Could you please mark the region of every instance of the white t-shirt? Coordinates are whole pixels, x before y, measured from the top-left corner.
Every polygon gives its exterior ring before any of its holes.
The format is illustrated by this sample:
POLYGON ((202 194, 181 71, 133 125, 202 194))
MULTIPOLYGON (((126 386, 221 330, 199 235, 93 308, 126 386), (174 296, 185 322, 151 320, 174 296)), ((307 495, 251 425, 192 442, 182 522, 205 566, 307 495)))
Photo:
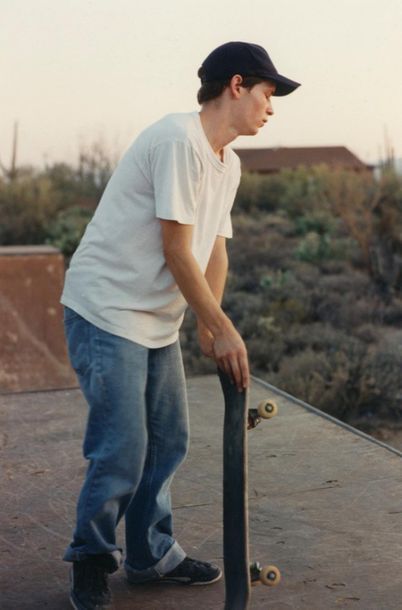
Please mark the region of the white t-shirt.
POLYGON ((67 274, 61 302, 100 328, 150 348, 163 347, 175 341, 187 305, 167 265, 163 254, 160 219, 168 219, 193 226, 192 253, 204 273, 217 235, 232 237, 230 213, 240 179, 240 160, 231 148, 225 147, 223 162, 215 155, 204 132, 198 112, 168 115, 142 132, 123 156, 109 182, 93 217, 72 260, 67 274))

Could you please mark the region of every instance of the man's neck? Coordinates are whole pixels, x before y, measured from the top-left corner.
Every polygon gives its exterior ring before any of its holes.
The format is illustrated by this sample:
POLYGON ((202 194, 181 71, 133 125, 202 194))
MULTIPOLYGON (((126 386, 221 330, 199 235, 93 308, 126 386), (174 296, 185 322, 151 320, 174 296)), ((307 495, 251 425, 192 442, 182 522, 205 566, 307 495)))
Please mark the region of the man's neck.
POLYGON ((199 114, 200 114, 201 123, 207 138, 214 152, 222 162, 223 158, 223 150, 225 146, 234 140, 238 136, 237 132, 233 129, 228 121, 228 114, 221 109, 207 105, 202 108, 199 114))

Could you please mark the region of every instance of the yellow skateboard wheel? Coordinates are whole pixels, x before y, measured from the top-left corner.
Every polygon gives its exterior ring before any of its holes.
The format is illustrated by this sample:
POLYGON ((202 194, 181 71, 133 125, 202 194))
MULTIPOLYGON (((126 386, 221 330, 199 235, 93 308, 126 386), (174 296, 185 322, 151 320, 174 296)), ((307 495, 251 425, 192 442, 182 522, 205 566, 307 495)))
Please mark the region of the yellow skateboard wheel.
POLYGON ((260 417, 264 419, 268 419, 275 416, 278 412, 278 408, 276 403, 273 401, 267 399, 259 403, 257 410, 260 417))
POLYGON ((281 575, 279 570, 276 566, 270 565, 269 566, 265 566, 261 569, 260 576, 260 580, 264 585, 269 586, 275 586, 279 583, 281 579, 281 575))

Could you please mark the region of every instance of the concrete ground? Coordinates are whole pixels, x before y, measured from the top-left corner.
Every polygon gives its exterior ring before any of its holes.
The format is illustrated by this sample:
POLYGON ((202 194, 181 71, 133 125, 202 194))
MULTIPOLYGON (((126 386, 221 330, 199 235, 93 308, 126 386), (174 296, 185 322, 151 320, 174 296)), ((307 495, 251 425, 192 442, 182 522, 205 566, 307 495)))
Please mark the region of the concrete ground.
MULTIPOLYGON (((274 563, 281 569, 283 579, 279 586, 272 589, 261 586, 253 588, 250 609, 270 610, 400 610, 402 606, 402 477, 400 453, 352 431, 286 395, 255 381, 252 388, 252 403, 276 394, 280 414, 249 433, 250 479, 249 483, 251 556, 262 563, 274 563)), ((2 610, 68 609, 68 566, 60 560, 73 528, 76 496, 86 467, 80 452, 86 413, 85 403, 79 390, 0 395, 0 443, 2 458, 0 533, 0 606, 2 610)), ((192 444, 188 459, 177 475, 174 483, 173 496, 177 539, 190 555, 222 563, 221 467, 223 402, 217 377, 191 378, 188 383, 191 412, 192 444)), ((208 587, 185 588, 169 585, 128 587, 122 570, 111 577, 116 610, 218 610, 224 607, 224 582, 208 587)))

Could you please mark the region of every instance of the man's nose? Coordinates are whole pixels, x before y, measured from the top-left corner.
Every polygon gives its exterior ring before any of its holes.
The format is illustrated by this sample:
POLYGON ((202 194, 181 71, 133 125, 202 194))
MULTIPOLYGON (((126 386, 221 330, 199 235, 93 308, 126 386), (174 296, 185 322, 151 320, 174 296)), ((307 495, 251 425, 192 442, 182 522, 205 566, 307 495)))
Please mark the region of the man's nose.
POLYGON ((272 116, 274 113, 273 107, 271 102, 268 102, 266 112, 269 116, 272 116))

